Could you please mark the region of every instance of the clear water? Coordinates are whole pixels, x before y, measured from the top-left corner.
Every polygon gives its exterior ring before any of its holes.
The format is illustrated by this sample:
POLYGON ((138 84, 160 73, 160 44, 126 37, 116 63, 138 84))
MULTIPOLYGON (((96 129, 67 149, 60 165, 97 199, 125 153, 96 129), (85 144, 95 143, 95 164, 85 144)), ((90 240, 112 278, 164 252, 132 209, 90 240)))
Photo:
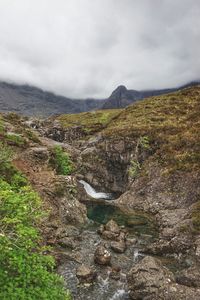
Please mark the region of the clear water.
POLYGON ((89 219, 92 220, 98 224, 105 224, 110 220, 112 219, 117 222, 117 224, 121 226, 125 226, 129 231, 130 233, 139 234, 139 235, 144 234, 149 235, 153 237, 157 237, 158 233, 157 229, 153 220, 146 215, 142 213, 134 212, 130 213, 126 213, 121 210, 117 207, 103 203, 96 204, 89 202, 87 204, 86 202, 87 210, 87 214, 89 219))

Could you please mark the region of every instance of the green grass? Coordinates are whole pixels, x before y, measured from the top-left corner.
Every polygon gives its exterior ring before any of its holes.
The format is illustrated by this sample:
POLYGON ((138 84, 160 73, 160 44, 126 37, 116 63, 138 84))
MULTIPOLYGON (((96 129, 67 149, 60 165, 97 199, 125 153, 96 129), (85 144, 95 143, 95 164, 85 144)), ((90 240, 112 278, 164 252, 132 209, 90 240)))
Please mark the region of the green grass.
POLYGON ((118 116, 118 117, 111 121, 108 125, 101 133, 106 137, 112 139, 124 138, 136 140, 142 136, 148 136, 151 148, 155 155, 154 157, 167 168, 170 173, 176 170, 191 171, 194 169, 198 169, 200 161, 200 91, 200 87, 194 87, 171 94, 154 97, 141 101, 124 109, 118 116))
POLYGON ((116 110, 102 110, 93 112, 69 115, 61 115, 58 119, 65 129, 75 126, 80 126, 85 134, 90 136, 97 132, 101 132, 102 136, 112 141, 117 140, 122 138, 128 141, 131 140, 136 141, 142 137, 148 137, 148 140, 144 140, 143 144, 151 149, 154 159, 161 164, 166 170, 166 174, 179 170, 188 172, 199 169, 200 159, 200 87, 198 86, 182 90, 177 92, 159 96, 152 97, 135 103, 124 109, 116 110))
POLYGON ((52 151, 52 156, 50 162, 51 166, 56 170, 57 174, 62 175, 70 175, 73 169, 73 166, 68 154, 65 152, 63 150, 61 146, 55 146, 52 151))
POLYGON ((12 151, 9 147, 1 143, 0 146, 0 157, 4 157, 4 161, 0 163, 0 299, 5 300, 23 300, 27 299, 36 300, 40 299, 43 300, 71 300, 69 292, 64 289, 62 279, 54 273, 55 263, 53 257, 43 253, 49 249, 43 247, 39 229, 44 216, 46 215, 42 208, 42 204, 41 200, 35 191, 30 187, 26 178, 16 169, 11 165, 12 151))
POLYGON ((11 133, 7 133, 5 136, 5 139, 7 143, 11 145, 21 147, 19 146, 24 146, 26 145, 26 141, 24 137, 18 134, 11 133))
POLYGON ((117 116, 118 116, 121 111, 122 110, 114 109, 112 110, 103 110, 88 112, 77 114, 72 114, 62 115, 57 118, 57 120, 59 120, 61 124, 64 128, 68 128, 78 126, 80 126, 86 134, 91 134, 98 131, 103 129, 106 125, 108 125, 111 120, 117 116))

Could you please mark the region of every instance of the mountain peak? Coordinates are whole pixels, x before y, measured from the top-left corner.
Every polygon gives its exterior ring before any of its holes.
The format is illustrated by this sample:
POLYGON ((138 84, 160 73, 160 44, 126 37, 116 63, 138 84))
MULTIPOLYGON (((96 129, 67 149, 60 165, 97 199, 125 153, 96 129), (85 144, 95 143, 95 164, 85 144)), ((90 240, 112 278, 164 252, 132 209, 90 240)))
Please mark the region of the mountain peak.
POLYGON ((124 85, 120 85, 112 92, 111 96, 114 95, 114 96, 118 95, 122 95, 121 94, 126 92, 127 90, 127 89, 124 85))

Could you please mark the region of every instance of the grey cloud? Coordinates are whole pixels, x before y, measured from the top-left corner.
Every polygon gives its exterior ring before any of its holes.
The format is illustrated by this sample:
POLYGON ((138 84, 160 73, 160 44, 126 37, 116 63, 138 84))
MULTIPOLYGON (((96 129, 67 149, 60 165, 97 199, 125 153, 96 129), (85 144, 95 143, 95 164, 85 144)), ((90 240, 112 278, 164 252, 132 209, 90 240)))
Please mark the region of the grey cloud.
POLYGON ((160 88, 176 86, 195 79, 200 79, 200 2, 196 0, 72 0, 0 0, 0 79, 20 83, 28 83, 67 96, 80 98, 89 97, 95 97, 99 98, 108 96, 115 87, 120 84, 126 84, 128 88, 139 89, 160 88))

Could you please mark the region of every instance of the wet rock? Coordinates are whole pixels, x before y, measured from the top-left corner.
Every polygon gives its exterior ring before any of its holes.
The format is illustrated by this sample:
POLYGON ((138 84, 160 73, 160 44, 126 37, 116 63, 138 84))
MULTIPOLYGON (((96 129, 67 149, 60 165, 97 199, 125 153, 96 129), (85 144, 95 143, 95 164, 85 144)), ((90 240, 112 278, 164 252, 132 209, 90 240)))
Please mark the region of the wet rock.
POLYGON ((149 245, 144 252, 149 253, 156 255, 170 254, 179 253, 187 253, 188 250, 192 248, 193 244, 193 236, 185 233, 175 232, 175 235, 172 235, 172 238, 165 238, 161 234, 161 238, 154 243, 149 245))
POLYGON ((126 243, 124 241, 120 241, 118 242, 111 242, 111 248, 114 252, 119 253, 124 253, 126 249, 126 243))
POLYGON ((95 263, 99 264, 100 265, 109 265, 111 261, 111 254, 105 247, 100 245, 100 246, 97 247, 94 255, 94 259, 95 263))
POLYGON ((128 275, 128 284, 130 292, 130 298, 134 300, 167 300, 165 299, 174 300, 181 300, 200 299, 200 289, 197 289, 180 284, 177 284, 173 275, 168 269, 163 266, 160 261, 152 257, 148 256, 143 258, 140 262, 131 269, 128 275))
POLYGON ((105 229, 104 225, 102 224, 101 224, 97 231, 99 234, 103 234, 103 233, 105 229))
POLYGON ((129 286, 131 299, 163 299, 157 297, 163 290, 168 288, 169 284, 174 278, 172 273, 162 266, 160 262, 152 257, 148 256, 143 259, 131 269, 128 275, 128 284, 129 286))
POLYGON ((105 226, 106 231, 109 231, 113 233, 119 234, 120 232, 120 227, 118 225, 114 220, 110 220, 105 226))
POLYGON ((121 268, 120 267, 115 265, 116 266, 112 266, 112 268, 110 270, 110 277, 115 280, 119 280, 120 278, 120 274, 121 268))
POLYGON ((200 287, 200 271, 199 266, 195 265, 195 266, 189 268, 185 270, 182 270, 176 277, 176 282, 182 285, 188 286, 191 287, 200 287))
POLYGON ((63 238, 59 240, 58 239, 58 244, 63 247, 67 248, 74 249, 78 246, 78 242, 74 240, 76 239, 69 237, 65 237, 63 238))
POLYGON ((127 232, 121 231, 118 237, 118 241, 125 241, 126 239, 127 232))
POLYGON ((76 272, 76 275, 78 278, 80 282, 93 282, 95 279, 97 274, 96 273, 96 272, 89 267, 85 265, 81 265, 80 268, 79 266, 76 272))
POLYGON ((74 225, 83 224, 87 222, 87 210, 85 205, 79 202, 74 193, 73 190, 76 190, 76 181, 74 177, 70 176, 59 176, 58 179, 57 186, 57 190, 61 189, 63 194, 59 199, 59 214, 63 223, 66 224, 74 225))
POLYGON ((63 197, 60 201, 60 205, 59 209, 60 215, 62 219, 63 223, 68 224, 72 224, 76 225, 79 224, 83 224, 87 221, 86 208, 85 206, 76 199, 74 198, 71 202, 68 197, 63 197))
POLYGON ((117 240, 118 238, 118 234, 115 233, 110 231, 105 230, 104 232, 103 230, 102 237, 104 239, 113 240, 117 240))

